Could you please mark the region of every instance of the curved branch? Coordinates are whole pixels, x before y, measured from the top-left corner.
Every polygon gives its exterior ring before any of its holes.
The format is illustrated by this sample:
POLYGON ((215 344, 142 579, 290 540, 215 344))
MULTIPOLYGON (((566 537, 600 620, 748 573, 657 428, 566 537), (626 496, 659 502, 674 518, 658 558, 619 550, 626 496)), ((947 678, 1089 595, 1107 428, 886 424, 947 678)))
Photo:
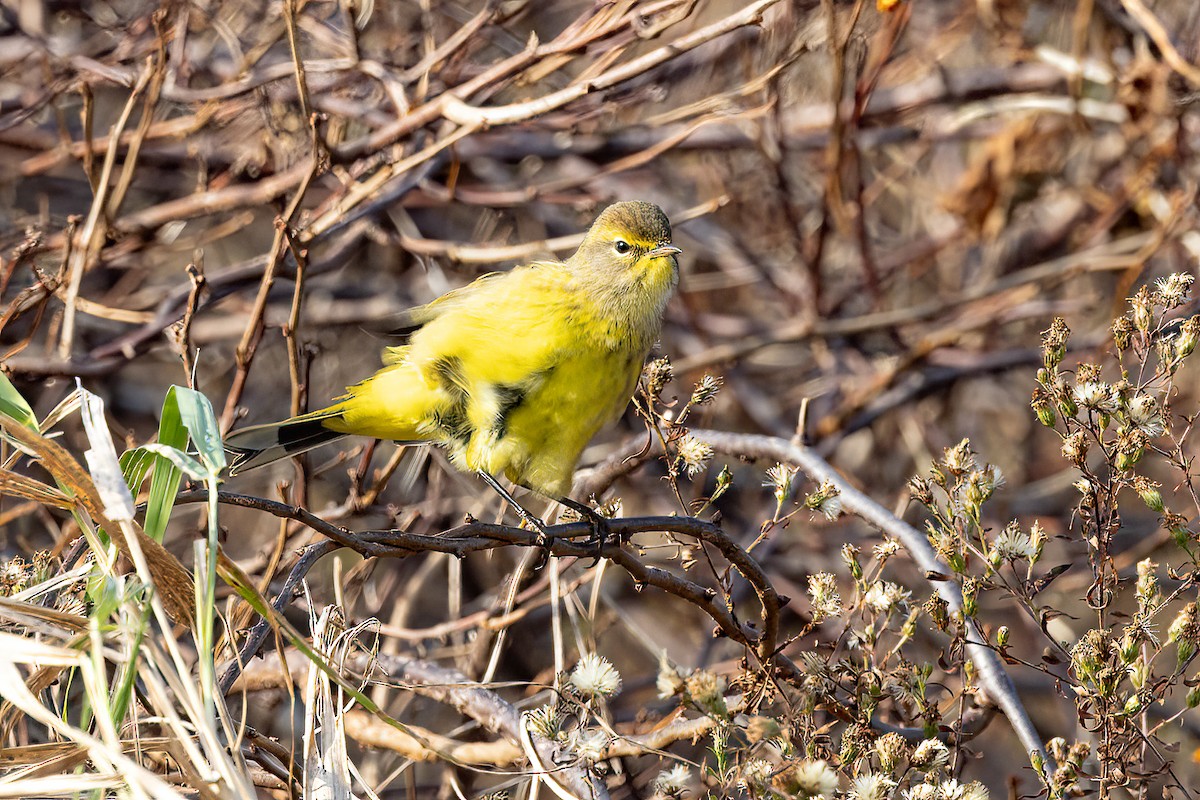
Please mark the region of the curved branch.
MULTIPOLYGON (((272 604, 275 611, 281 613, 313 566, 323 557, 337 549, 337 543, 332 541, 322 541, 305 548, 296 562, 272 604)), ((218 684, 219 691, 223 694, 227 694, 241 673, 244 667, 258 652, 272 628, 270 620, 261 617, 246 638, 235 660, 223 668, 218 684)))
MULTIPOLYGON (((610 520, 609 527, 614 535, 601 554, 626 570, 636 581, 657 587, 699 606, 716 621, 725 635, 754 650, 763 663, 775 661, 782 601, 760 564, 712 522, 689 517, 653 516, 610 520), (633 534, 663 531, 691 537, 716 548, 755 590, 761 609, 762 631, 739 621, 725 605, 715 601, 713 590, 659 568, 645 565, 623 547, 622 542, 633 534)), ((219 491, 219 503, 260 510, 281 518, 296 520, 339 544, 368 557, 404 557, 422 552, 442 552, 461 558, 469 553, 509 545, 540 547, 539 534, 522 528, 472 521, 436 535, 411 533, 399 530, 371 530, 355 532, 321 519, 305 509, 264 498, 219 491)), ((587 521, 548 526, 550 554, 561 557, 591 557, 596 550, 589 540, 593 530, 587 521)), ((203 491, 184 491, 175 498, 178 503, 203 502, 207 496, 203 491)), ((257 649, 248 641, 240 660, 244 663, 257 649)), ((226 686, 237 673, 226 673, 221 683, 226 686)))

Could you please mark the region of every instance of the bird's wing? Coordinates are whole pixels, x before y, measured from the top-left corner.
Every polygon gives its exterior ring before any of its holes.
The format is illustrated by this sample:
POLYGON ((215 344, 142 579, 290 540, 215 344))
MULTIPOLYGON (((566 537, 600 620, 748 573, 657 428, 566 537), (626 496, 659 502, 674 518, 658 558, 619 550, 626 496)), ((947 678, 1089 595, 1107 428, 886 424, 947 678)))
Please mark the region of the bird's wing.
POLYGON ((482 275, 469 284, 450 291, 426 304, 408 309, 396 316, 395 324, 390 333, 402 335, 410 334, 445 313, 461 305, 470 297, 482 290, 484 291, 497 279, 507 274, 502 272, 493 272, 482 275))
POLYGON ((345 425, 329 424, 336 429, 399 439, 430 438, 432 430, 463 444, 478 430, 495 428, 514 407, 538 388, 577 347, 578 331, 568 318, 573 303, 569 291, 569 273, 565 265, 548 263, 526 266, 476 282, 431 304, 427 320, 404 346, 389 348, 385 354, 386 366, 372 377, 350 388, 344 403, 345 425))
POLYGON ((412 339, 407 355, 419 364, 426 373, 457 384, 481 382, 493 384, 521 383, 546 368, 554 352, 564 349, 564 340, 572 338, 572 327, 566 319, 571 299, 568 291, 569 271, 562 263, 545 262, 528 265, 474 283, 429 305, 432 315, 412 339))
MULTIPOLYGON (((555 285, 565 273, 562 262, 535 262, 506 272, 493 272, 482 275, 469 284, 453 290, 424 305, 402 312, 392 333, 411 335, 437 321, 444 332, 432 334, 429 339, 440 340, 448 332, 463 330, 462 334, 451 333, 450 338, 466 343, 476 336, 524 335, 537 320, 536 315, 528 314, 532 292, 535 306, 545 284, 555 285)), ((407 359, 410 347, 406 344, 386 348, 382 358, 387 365, 407 359)), ((452 343, 440 342, 432 350, 456 349, 452 343)), ((417 348, 427 352, 432 348, 417 348)))

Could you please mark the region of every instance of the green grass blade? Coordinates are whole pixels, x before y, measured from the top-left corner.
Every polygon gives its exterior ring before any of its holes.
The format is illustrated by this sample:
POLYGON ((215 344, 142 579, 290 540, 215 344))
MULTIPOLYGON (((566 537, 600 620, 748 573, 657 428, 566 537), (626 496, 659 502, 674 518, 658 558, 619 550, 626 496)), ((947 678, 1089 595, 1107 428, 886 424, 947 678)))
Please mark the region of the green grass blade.
POLYGON ((26 427, 36 430, 40 429, 32 409, 6 376, 0 371, 0 411, 19 422, 26 427))
MULTIPOLYGON (((167 459, 154 459, 144 529, 148 536, 162 542, 182 475, 180 468, 167 459)), ((178 451, 186 451, 188 434, 180 415, 176 398, 177 391, 180 387, 172 386, 168 391, 163 404, 158 435, 158 443, 178 451)))
POLYGON ((131 487, 139 485, 144 478, 147 470, 151 469, 151 481, 144 526, 145 533, 157 541, 162 541, 183 473, 197 479, 205 479, 218 475, 225 465, 225 456, 214 411, 207 398, 194 390, 175 385, 168 390, 163 404, 157 441, 163 450, 151 447, 138 448, 141 454, 122 458, 131 487), (185 453, 190 438, 200 456, 198 461, 185 453))
POLYGON ((186 427, 197 450, 199 460, 203 463, 211 476, 216 477, 226 466, 226 456, 216 416, 211 404, 207 397, 196 391, 175 385, 171 391, 175 399, 182 424, 186 427))

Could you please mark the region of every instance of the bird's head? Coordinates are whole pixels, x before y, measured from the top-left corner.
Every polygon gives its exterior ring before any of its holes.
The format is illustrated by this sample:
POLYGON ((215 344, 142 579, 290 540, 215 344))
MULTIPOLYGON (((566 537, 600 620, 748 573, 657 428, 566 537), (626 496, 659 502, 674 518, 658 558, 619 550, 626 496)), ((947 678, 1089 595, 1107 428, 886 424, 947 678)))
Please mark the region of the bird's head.
POLYGON ((670 294, 678 280, 678 263, 676 257, 681 251, 672 241, 670 223, 665 213, 655 204, 639 201, 613 203, 603 211, 592 225, 572 260, 576 267, 600 277, 605 276, 620 284, 630 283, 642 288, 670 294))

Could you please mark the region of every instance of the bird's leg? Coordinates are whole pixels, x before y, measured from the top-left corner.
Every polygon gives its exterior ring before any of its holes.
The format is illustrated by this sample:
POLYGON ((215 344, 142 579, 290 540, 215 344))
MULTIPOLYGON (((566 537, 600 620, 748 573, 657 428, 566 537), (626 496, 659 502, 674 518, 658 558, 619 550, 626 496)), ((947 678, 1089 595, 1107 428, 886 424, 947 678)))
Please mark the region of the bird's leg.
POLYGON ((578 502, 567 497, 559 498, 558 502, 576 512, 591 525, 595 540, 596 549, 593 555, 593 561, 589 568, 597 563, 602 556, 603 549, 612 534, 609 520, 587 505, 578 502))
POLYGON ((540 519, 529 512, 497 481, 495 477, 483 470, 478 470, 477 474, 512 507, 524 522, 537 532, 538 546, 545 549, 548 556, 550 539, 546 524, 540 519))

